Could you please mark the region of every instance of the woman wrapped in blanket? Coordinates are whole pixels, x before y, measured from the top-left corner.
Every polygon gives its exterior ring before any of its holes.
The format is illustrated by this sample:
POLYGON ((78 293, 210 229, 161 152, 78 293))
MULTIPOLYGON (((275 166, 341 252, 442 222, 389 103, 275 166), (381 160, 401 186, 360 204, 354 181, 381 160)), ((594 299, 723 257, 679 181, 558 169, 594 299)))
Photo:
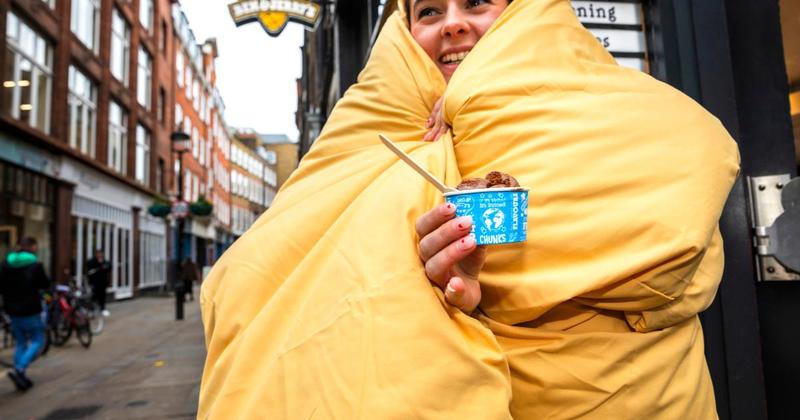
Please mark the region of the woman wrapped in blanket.
MULTIPOLYGON (((425 264, 426 274, 433 284, 443 290, 446 301, 468 313, 474 311, 481 302, 481 289, 478 277, 486 259, 486 248, 476 246, 474 237, 469 233, 473 222, 470 217, 454 218, 456 208, 451 204, 442 204, 420 216, 416 223, 416 231, 419 237, 419 251, 421 259, 425 264)), ((446 81, 450 80, 459 65, 487 30, 510 3, 503 0, 470 1, 458 0, 406 0, 410 31, 413 37, 434 62, 446 81)), ((683 397, 693 403, 676 402, 677 412, 688 418, 715 418, 715 407, 708 387, 700 398, 690 392, 683 397)), ((424 137, 424 141, 434 141, 451 128, 445 120, 442 110, 443 97, 436 102, 426 125, 430 130, 424 137)), ((580 414, 592 418, 606 418, 609 413, 618 418, 639 418, 639 413, 599 409, 593 408, 580 414)), ((540 319, 553 318, 549 321, 563 321, 575 315, 575 304, 580 308, 579 298, 571 303, 565 303, 567 315, 559 314, 558 307, 543 315, 540 319)), ((542 384, 549 394, 554 396, 575 391, 567 387, 559 390, 559 383, 542 384)), ((624 313, 595 313, 589 316, 625 319, 624 313)), ((696 365, 690 374, 699 377, 707 375, 705 365, 696 365)), ((527 415, 562 417, 554 412, 530 410, 527 415)), ((528 399, 551 398, 547 396, 515 396, 516 401, 528 399)), ((519 324, 536 326, 536 321, 519 324)), ((587 320, 586 315, 575 326, 587 320)), ((636 327, 629 327, 629 331, 636 332, 636 327)), ((527 412, 520 409, 519 414, 527 412)))
POLYGON ((688 97, 640 72, 621 68, 577 19, 568 0, 410 0, 398 0, 399 10, 389 17, 356 84, 338 101, 319 138, 265 213, 219 260, 202 287, 201 301, 208 354, 200 394, 199 418, 357 418, 484 419, 593 418, 704 419, 716 417, 713 391, 704 356, 702 329, 697 315, 713 301, 724 265, 718 221, 738 169, 738 151, 720 122, 688 97), (494 170, 511 174, 530 190, 527 242, 478 249, 468 236, 468 220, 453 220, 454 209, 441 205, 442 196, 381 145, 376 134, 384 132, 449 186, 494 170))

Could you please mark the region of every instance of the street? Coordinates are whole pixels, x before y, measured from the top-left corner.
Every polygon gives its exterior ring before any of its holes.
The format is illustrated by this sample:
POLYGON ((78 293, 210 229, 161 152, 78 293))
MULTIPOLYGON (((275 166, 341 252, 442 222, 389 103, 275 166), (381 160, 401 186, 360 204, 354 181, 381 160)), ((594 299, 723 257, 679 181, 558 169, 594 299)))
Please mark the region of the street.
MULTIPOLYGON (((0 419, 179 419, 195 417, 199 387, 205 352, 198 301, 185 303, 185 321, 174 321, 174 300, 170 297, 141 297, 136 299, 108 304, 111 314, 102 333, 94 337, 90 349, 83 349, 73 335, 64 347, 51 347, 49 353, 35 362, 29 370, 29 375, 36 385, 25 394, 17 392, 3 370, 0 380, 0 419)), ((0 352, 0 360, 4 365, 13 359, 13 350, 7 349, 0 352)))

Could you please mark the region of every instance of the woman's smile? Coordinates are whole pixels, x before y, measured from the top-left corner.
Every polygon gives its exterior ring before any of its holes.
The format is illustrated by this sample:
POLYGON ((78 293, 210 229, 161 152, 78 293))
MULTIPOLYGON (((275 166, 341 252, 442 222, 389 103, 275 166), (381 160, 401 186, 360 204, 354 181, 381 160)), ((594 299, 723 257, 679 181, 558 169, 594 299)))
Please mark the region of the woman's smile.
POLYGON ((411 34, 427 54, 435 63, 447 81, 474 46, 502 12, 508 4, 508 0, 414 0, 409 11, 411 34))

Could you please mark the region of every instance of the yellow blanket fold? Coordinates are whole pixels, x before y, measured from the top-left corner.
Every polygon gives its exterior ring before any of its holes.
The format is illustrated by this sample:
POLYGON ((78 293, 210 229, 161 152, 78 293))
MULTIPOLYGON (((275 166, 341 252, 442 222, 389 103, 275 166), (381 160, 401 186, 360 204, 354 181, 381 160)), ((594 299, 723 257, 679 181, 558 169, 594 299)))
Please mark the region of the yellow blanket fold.
POLYGON ((225 253, 203 285, 201 300, 208 350, 200 397, 199 418, 342 419, 475 418, 714 418, 713 393, 703 354, 702 330, 696 315, 711 303, 721 276, 723 260, 717 221, 739 166, 736 146, 716 119, 683 94, 643 74, 619 67, 577 20, 567 0, 515 0, 462 63, 448 85, 410 35, 402 9, 389 18, 358 81, 337 104, 320 137, 268 211, 225 253), (497 169, 511 174, 530 190, 528 242, 491 247, 482 277, 481 317, 472 318, 446 305, 440 292, 429 285, 417 253, 415 218, 442 201, 441 195, 381 145, 376 134, 385 133, 448 185, 497 169), (442 95, 451 132, 435 144, 420 142, 433 103, 442 95))

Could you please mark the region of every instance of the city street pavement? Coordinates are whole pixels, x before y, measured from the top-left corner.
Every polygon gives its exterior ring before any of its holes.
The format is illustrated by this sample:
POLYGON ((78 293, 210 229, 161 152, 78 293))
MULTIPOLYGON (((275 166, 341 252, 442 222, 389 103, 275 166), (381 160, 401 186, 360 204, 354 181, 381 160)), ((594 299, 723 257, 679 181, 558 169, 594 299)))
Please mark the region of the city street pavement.
MULTIPOLYGON (((95 336, 89 349, 83 349, 73 336, 63 348, 51 347, 49 353, 35 362, 29 370, 29 375, 36 385, 25 394, 17 392, 6 375, 5 368, 0 369, 0 419, 180 419, 196 417, 198 393, 205 353, 198 301, 185 303, 185 321, 174 321, 174 297, 141 297, 136 299, 108 304, 111 315, 107 320, 105 329, 99 336, 95 336)), ((0 353, 0 360, 4 364, 12 360, 12 351, 5 350, 0 353)))

